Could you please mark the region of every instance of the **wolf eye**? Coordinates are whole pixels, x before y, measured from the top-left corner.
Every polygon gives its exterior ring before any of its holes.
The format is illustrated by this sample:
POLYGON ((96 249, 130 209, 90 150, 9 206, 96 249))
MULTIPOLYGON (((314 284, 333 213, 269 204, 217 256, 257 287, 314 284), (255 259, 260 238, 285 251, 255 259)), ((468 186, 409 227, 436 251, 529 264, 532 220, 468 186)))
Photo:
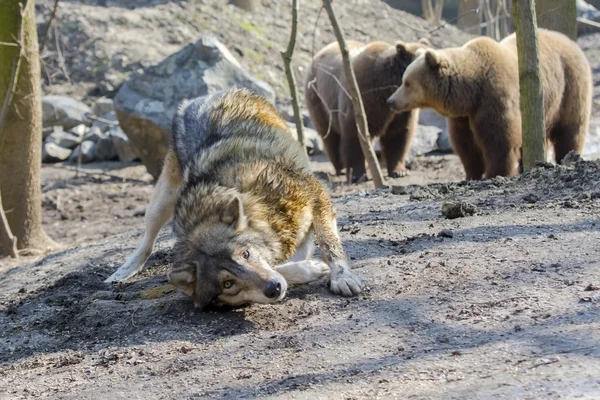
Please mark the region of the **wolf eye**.
POLYGON ((233 280, 227 280, 223 282, 223 287, 226 289, 228 289, 232 287, 234 283, 233 280))
POLYGON ((243 258, 245 259, 249 259, 250 255, 249 251, 248 250, 244 250, 242 254, 243 258))

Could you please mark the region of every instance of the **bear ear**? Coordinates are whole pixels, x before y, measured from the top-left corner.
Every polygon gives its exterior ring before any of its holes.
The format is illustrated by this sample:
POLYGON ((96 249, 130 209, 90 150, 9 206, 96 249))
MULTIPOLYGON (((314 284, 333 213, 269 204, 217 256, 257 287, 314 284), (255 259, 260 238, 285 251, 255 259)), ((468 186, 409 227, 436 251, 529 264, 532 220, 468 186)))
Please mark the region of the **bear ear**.
POLYGON ((431 47, 431 44, 429 40, 425 38, 420 38, 422 39, 419 39, 418 43, 419 43, 426 46, 427 47, 431 47))
POLYGON ((435 69, 439 69, 444 68, 448 65, 446 60, 443 55, 440 54, 432 50, 427 50, 425 53, 425 60, 427 64, 428 65, 432 68, 435 69))
POLYGON ((407 53, 408 53, 409 50, 408 49, 406 43, 405 43, 401 41, 397 41, 395 44, 397 54, 402 56, 403 55, 407 53))

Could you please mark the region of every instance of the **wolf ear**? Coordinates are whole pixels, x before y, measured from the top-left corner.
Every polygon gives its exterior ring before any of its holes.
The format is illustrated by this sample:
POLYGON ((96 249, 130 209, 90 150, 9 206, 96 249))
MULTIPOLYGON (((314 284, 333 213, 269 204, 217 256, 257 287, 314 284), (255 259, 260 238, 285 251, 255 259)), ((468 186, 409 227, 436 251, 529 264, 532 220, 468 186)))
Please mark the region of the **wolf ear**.
POLYGON ((431 47, 431 44, 429 40, 425 38, 420 38, 422 39, 419 39, 418 43, 422 44, 428 47, 431 47))
POLYGON ((426 62, 431 68, 436 69, 444 68, 448 65, 448 61, 444 58, 444 56, 432 50, 429 50, 425 52, 425 60, 426 62))
POLYGON ((188 264, 186 264, 183 266, 175 268, 167 274, 168 279, 170 284, 175 287, 181 290, 189 296, 193 296, 196 279, 196 266, 188 264))
POLYGON ((234 196, 231 200, 225 207, 221 214, 220 218, 221 222, 231 225, 236 231, 240 231, 244 229, 247 225, 247 220, 243 207, 241 200, 238 196, 234 196))

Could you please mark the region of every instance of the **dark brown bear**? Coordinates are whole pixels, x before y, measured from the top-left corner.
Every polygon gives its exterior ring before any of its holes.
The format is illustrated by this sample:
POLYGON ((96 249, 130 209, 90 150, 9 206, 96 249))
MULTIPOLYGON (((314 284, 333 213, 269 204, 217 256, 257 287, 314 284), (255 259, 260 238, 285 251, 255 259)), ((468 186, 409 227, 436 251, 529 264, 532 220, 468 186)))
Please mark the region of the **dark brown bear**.
MULTIPOLYGON (((459 155, 465 169, 467 179, 477 179, 518 174, 521 149, 521 125, 518 62, 515 34, 498 43, 490 38, 476 38, 461 47, 438 50, 426 50, 406 69, 401 87, 389 98, 389 105, 402 114, 410 109, 431 107, 448 118, 449 135, 455 152, 459 155)), ((588 130, 592 99, 592 85, 591 68, 585 56, 577 44, 561 33, 540 29, 539 36, 541 74, 544 97, 545 121, 547 141, 554 147, 555 161, 560 162, 570 150, 582 151, 588 130)))
MULTIPOLYGON (((417 50, 429 47, 429 43, 425 38, 417 43, 408 43, 398 42, 394 45, 382 42, 374 42, 366 44, 354 41, 347 41, 356 77, 362 96, 371 136, 379 136, 382 150, 390 177, 406 176, 405 160, 418 120, 418 109, 398 114, 391 112, 386 100, 400 84, 405 70, 414 59, 417 50)), ((318 132, 323 138, 326 151, 338 175, 346 168, 346 174, 352 174, 352 182, 366 179, 365 161, 360 145, 353 109, 343 68, 341 53, 337 41, 328 45, 315 55, 309 70, 305 83, 306 103, 312 120, 318 132)))

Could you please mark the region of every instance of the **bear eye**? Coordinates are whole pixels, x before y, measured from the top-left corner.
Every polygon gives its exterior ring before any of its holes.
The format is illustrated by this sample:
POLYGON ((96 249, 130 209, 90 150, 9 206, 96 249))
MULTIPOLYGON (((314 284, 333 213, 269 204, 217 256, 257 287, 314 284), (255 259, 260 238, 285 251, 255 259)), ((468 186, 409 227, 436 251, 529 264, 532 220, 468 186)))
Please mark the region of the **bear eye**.
POLYGON ((410 83, 408 82, 404 82, 404 86, 407 88, 411 87, 410 86, 410 83))
POLYGON ((233 280, 227 280, 223 282, 223 287, 226 289, 230 289, 233 285, 234 284, 233 280))
POLYGON ((249 251, 248 250, 244 250, 242 254, 243 258, 245 259, 249 259, 250 255, 249 251))

